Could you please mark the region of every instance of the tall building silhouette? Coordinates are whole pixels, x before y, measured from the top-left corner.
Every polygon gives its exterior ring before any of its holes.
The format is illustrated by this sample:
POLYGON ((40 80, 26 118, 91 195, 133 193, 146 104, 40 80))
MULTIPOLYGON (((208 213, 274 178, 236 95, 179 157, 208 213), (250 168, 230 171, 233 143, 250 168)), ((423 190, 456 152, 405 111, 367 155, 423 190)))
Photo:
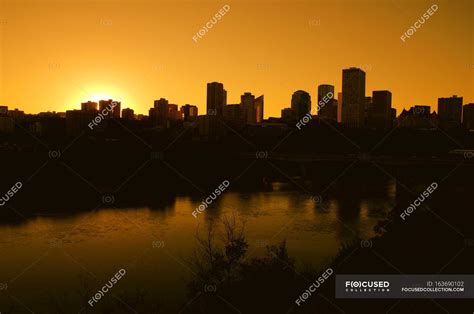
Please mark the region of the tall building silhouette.
POLYGON ((108 120, 113 118, 118 119, 120 118, 121 110, 121 103, 116 101, 114 101, 111 99, 107 100, 100 100, 99 103, 99 110, 100 112, 112 110, 112 111, 106 116, 108 120))
POLYGON ((263 123, 264 105, 264 94, 256 98, 254 95, 249 92, 245 92, 241 97, 241 102, 240 106, 242 118, 245 123, 248 124, 263 123))
POLYGON ((250 124, 256 123, 256 119, 255 100, 255 96, 249 92, 245 92, 241 97, 241 108, 242 110, 245 123, 250 124))
POLYGON ((223 108, 227 103, 227 92, 224 88, 223 84, 218 82, 207 83, 207 114, 212 115, 223 116, 223 108))
POLYGON ((329 95, 332 95, 331 98, 334 98, 334 86, 332 85, 326 84, 322 84, 318 86, 318 103, 325 97, 329 95))
POLYGON ((438 98, 438 108, 439 126, 446 129, 449 128, 456 128, 460 127, 461 123, 462 109, 463 99, 462 97, 458 97, 456 95, 446 98, 438 98))
POLYGON ((317 105, 318 111, 318 116, 324 118, 330 119, 336 121, 337 121, 337 102, 334 98, 334 85, 323 84, 318 86, 318 101, 317 105))
POLYGON ((351 67, 351 68, 343 70, 342 85, 342 91, 343 95, 342 104, 342 123, 347 126, 360 128, 364 126, 365 118, 365 107, 366 103, 365 92, 366 76, 365 72, 358 68, 351 67))
POLYGON ((158 99, 160 100, 155 100, 154 103, 154 110, 150 112, 153 116, 150 116, 150 117, 154 124, 161 126, 167 127, 168 125, 168 111, 169 113, 168 104, 168 100, 163 98, 158 99))
POLYGON ((337 122, 341 123, 342 121, 342 102, 343 96, 342 92, 340 92, 338 93, 337 104, 337 122))
POLYGON ((264 95, 261 95, 255 99, 255 105, 256 119, 256 123, 262 123, 264 119, 264 95))
POLYGON ((305 91, 301 90, 297 90, 299 91, 294 92, 292 96, 291 105, 291 110, 292 108, 295 114, 295 118, 298 119, 302 118, 303 116, 311 112, 311 97, 309 93, 305 91))

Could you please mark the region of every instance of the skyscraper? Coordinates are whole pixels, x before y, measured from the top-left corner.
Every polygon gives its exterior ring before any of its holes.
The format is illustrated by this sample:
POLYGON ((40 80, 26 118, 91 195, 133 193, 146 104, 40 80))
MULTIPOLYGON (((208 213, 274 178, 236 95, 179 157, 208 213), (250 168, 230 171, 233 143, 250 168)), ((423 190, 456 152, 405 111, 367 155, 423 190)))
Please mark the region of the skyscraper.
POLYGON ((343 70, 342 85, 342 91, 343 95, 342 104, 342 123, 347 126, 360 128, 364 126, 365 106, 366 102, 365 93, 365 83, 366 76, 365 72, 358 68, 351 67, 351 68, 343 70))
POLYGON ((334 98, 334 87, 333 85, 323 84, 318 86, 318 103, 325 97, 334 98))
POLYGON ((318 102, 317 106, 318 112, 318 116, 326 118, 337 121, 337 102, 334 98, 334 86, 332 85, 323 84, 318 86, 318 102))
POLYGON ((295 118, 298 119, 302 118, 306 114, 310 113, 311 109, 311 97, 308 92, 301 90, 297 90, 299 91, 294 92, 292 96, 291 105, 291 109, 293 109, 295 113, 295 118))
POLYGON ((261 95, 255 99, 255 105, 256 119, 256 123, 262 123, 264 119, 264 95, 261 95))
POLYGON ((343 97, 342 92, 340 92, 338 93, 337 106, 337 122, 341 123, 342 121, 342 99, 343 97))
POLYGON ((167 127, 168 123, 168 110, 169 112, 168 105, 168 100, 167 100, 163 98, 158 99, 160 100, 155 100, 154 103, 154 117, 152 117, 153 122, 158 125, 167 127))
POLYGON ((207 115, 213 115, 222 116, 223 112, 223 108, 227 103, 227 92, 224 88, 223 84, 218 82, 207 83, 207 115))
POLYGON ((100 112, 107 111, 111 112, 111 113, 107 115, 107 119, 111 119, 113 118, 118 119, 120 118, 121 110, 121 103, 117 101, 114 101, 111 99, 107 100, 100 100, 99 103, 99 110, 100 112))
POLYGON ((255 100, 255 96, 249 92, 245 92, 241 97, 241 108, 242 110, 245 123, 250 124, 256 123, 256 119, 255 100))
POLYGON ((462 97, 458 97, 455 95, 448 98, 438 98, 438 108, 439 126, 442 128, 455 128, 460 127, 461 123, 462 109, 463 99, 462 97))

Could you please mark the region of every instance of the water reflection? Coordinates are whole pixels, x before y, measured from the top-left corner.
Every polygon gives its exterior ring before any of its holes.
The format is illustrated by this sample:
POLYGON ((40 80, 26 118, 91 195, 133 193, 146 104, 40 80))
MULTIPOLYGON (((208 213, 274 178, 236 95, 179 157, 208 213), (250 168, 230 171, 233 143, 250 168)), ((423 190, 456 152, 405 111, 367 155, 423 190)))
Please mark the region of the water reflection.
POLYGON ((158 208, 105 209, 66 217, 40 217, 18 225, 1 225, 0 230, 0 282, 8 282, 8 294, 16 297, 19 303, 1 292, 1 310, 13 306, 21 312, 28 308, 35 312, 50 312, 53 305, 69 312, 78 312, 85 307, 84 296, 102 286, 121 268, 126 269, 127 274, 113 289, 116 296, 132 299, 143 292, 165 312, 177 311, 186 299, 186 285, 192 273, 189 263, 196 245, 195 237, 197 230, 204 231, 210 223, 218 221, 225 216, 233 216, 246 224, 245 233, 252 256, 262 256, 265 246, 287 239, 289 254, 297 259, 297 268, 309 263, 316 266, 327 264, 337 253, 342 244, 357 237, 368 238, 374 235, 373 228, 379 219, 383 219, 394 204, 396 187, 394 181, 388 181, 371 189, 370 196, 354 186, 345 193, 316 202, 310 196, 297 191, 288 190, 283 184, 277 184, 271 192, 250 193, 226 192, 207 209, 195 219, 191 213, 201 203, 200 199, 184 196, 168 201, 158 208))

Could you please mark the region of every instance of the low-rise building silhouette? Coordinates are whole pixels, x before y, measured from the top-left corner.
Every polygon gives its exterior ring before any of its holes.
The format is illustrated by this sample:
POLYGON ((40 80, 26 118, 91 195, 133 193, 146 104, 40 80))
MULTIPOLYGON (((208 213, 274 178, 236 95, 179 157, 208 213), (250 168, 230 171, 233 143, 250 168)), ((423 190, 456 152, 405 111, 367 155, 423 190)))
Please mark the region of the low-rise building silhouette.
POLYGON ((122 111, 122 119, 127 120, 135 120, 134 110, 130 108, 124 108, 122 111))
POLYGON ((198 107, 194 105, 186 104, 180 108, 183 118, 184 121, 193 121, 197 118, 198 114, 198 107))
POLYGON ((463 127, 468 130, 474 130, 474 103, 470 103, 463 106, 463 127))

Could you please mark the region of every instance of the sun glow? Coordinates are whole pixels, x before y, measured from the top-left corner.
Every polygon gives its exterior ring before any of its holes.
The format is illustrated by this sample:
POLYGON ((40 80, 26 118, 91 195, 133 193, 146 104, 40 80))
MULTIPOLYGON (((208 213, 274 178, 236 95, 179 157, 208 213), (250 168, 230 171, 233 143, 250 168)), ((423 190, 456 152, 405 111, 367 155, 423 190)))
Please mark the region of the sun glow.
POLYGON ((107 100, 111 99, 119 101, 119 100, 115 98, 109 94, 94 94, 90 96, 89 97, 86 101, 90 101, 99 102, 101 100, 107 100))

